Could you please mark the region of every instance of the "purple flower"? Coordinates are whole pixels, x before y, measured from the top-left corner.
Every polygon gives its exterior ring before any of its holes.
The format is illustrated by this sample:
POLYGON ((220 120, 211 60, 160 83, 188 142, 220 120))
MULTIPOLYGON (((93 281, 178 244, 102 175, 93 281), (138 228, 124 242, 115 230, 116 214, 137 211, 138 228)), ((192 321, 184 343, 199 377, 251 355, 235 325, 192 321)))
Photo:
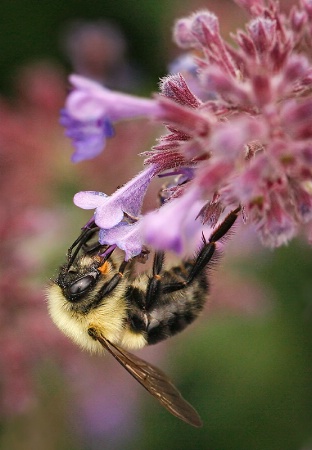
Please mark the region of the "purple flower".
POLYGON ((67 99, 65 109, 62 113, 61 119, 61 123, 66 129, 66 135, 72 139, 74 146, 76 150, 72 158, 73 162, 76 162, 95 157, 102 151, 105 146, 106 138, 113 136, 113 128, 112 123, 116 121, 133 117, 146 116, 155 117, 161 114, 162 108, 155 100, 139 98, 137 97, 112 91, 95 82, 78 75, 71 75, 70 80, 74 87, 73 91, 69 95, 67 99))
POLYGON ((200 192, 198 188, 190 188, 185 194, 178 198, 168 201, 158 210, 147 214, 142 220, 142 227, 146 243, 158 249, 171 250, 179 254, 184 253, 193 252, 199 244, 204 227, 201 220, 198 216, 205 202, 200 199, 200 192))
POLYGON ((146 116, 155 117, 159 112, 160 108, 155 100, 141 98, 117 92, 112 91, 95 82, 78 75, 71 75, 69 79, 75 88, 69 95, 66 102, 66 109, 72 117, 82 121, 96 120, 104 117, 113 122, 119 120, 142 116, 146 116))
POLYGON ((157 171, 157 165, 151 165, 144 170, 110 196, 99 192, 91 191, 78 192, 74 197, 74 203, 79 207, 86 209, 96 209, 94 217, 96 223, 100 228, 107 229, 112 228, 118 224, 124 219, 125 215, 132 220, 136 221, 141 211, 143 199, 150 182, 157 171))
POLYGON ((70 116, 65 109, 61 111, 61 117, 60 122, 66 129, 66 136, 72 139, 75 151, 71 159, 74 163, 93 158, 102 152, 105 145, 106 139, 113 136, 114 132, 111 122, 108 119, 102 118, 83 122, 70 116))
POLYGON ((143 238, 141 230, 141 222, 140 220, 132 224, 124 222, 120 223, 114 227, 109 229, 101 229, 99 235, 99 242, 103 245, 116 245, 125 252, 125 260, 127 261, 141 253, 143 244, 143 238))

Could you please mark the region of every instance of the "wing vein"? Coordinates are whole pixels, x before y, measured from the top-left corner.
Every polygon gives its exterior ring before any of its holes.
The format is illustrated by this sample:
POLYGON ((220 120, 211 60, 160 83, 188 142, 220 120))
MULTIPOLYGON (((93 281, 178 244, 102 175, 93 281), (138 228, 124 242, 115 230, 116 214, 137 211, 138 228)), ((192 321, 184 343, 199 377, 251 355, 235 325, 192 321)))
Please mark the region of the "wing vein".
POLYGON ((122 349, 105 338, 98 335, 92 330, 91 334, 135 379, 172 414, 189 424, 196 427, 202 426, 202 422, 196 410, 183 398, 181 394, 168 377, 159 369, 136 356, 122 349))

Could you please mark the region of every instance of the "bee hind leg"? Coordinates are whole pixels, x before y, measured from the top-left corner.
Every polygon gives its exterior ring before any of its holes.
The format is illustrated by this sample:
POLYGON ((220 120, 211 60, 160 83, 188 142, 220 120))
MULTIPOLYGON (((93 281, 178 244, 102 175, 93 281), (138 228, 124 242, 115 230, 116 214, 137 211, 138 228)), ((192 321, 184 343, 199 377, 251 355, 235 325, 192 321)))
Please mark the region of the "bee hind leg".
POLYGON ((162 282, 161 273, 163 268, 164 262, 164 251, 159 251, 155 253, 153 263, 152 276, 149 281, 146 293, 146 300, 145 300, 147 308, 156 302, 159 298, 162 292, 162 282))
POLYGON ((234 224, 238 216, 238 214, 241 208, 238 207, 227 215, 223 221, 213 232, 207 242, 203 235, 203 240, 204 244, 200 250, 191 268, 185 281, 179 282, 169 283, 162 285, 162 294, 170 293, 182 289, 190 285, 197 277, 209 263, 212 259, 215 253, 216 247, 216 242, 222 239, 230 230, 234 224))

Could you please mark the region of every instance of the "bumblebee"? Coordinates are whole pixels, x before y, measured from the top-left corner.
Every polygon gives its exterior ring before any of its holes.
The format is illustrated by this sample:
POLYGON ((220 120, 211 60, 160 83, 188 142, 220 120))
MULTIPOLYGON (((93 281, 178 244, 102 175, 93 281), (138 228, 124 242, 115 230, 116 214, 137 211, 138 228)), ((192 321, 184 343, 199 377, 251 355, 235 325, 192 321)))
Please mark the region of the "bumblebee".
POLYGON ((136 274, 136 265, 142 254, 127 262, 115 250, 115 246, 100 245, 97 241, 93 242, 99 231, 94 222, 84 229, 78 238, 68 250, 67 261, 61 268, 57 277, 48 288, 47 296, 49 312, 52 319, 61 331, 81 347, 92 352, 96 352, 105 349, 153 396, 174 415, 197 428, 202 425, 201 419, 193 407, 185 400, 166 375, 157 368, 124 349, 138 349, 144 346, 157 343, 183 330, 198 316, 203 308, 209 289, 207 270, 214 261, 216 254, 216 243, 228 233, 237 218, 239 207, 229 214, 219 226, 215 228, 208 240, 203 237, 203 242, 195 258, 183 260, 182 264, 166 269, 164 265, 165 254, 161 251, 155 252, 151 273, 136 274))

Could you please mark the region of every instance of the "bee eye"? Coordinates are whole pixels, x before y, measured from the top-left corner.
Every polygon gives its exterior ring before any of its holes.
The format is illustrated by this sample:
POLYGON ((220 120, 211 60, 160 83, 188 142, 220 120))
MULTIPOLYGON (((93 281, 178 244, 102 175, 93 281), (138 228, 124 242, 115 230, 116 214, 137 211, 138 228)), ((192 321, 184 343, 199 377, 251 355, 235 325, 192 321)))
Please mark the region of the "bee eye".
POLYGON ((89 274, 77 280, 71 284, 68 288, 68 293, 70 297, 78 297, 82 295, 87 291, 94 285, 96 280, 96 276, 95 275, 91 275, 89 274))

